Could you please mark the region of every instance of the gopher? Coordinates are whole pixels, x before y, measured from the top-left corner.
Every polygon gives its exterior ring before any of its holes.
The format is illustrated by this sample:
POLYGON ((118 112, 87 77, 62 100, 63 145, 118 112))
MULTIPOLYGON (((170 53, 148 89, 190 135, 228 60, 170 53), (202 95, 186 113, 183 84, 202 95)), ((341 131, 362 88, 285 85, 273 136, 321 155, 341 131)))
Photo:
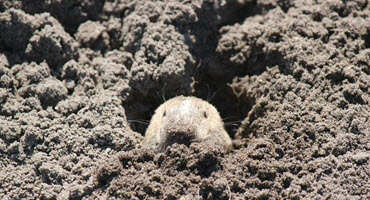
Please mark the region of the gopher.
POLYGON ((143 148, 151 149, 157 152, 162 152, 169 146, 175 143, 189 145, 193 142, 207 142, 213 144, 218 145, 227 152, 232 149, 232 144, 231 139, 227 132, 225 131, 223 122, 218 112, 214 106, 204 100, 194 97, 179 96, 168 100, 158 107, 155 112, 146 131, 144 139, 142 143, 143 148))

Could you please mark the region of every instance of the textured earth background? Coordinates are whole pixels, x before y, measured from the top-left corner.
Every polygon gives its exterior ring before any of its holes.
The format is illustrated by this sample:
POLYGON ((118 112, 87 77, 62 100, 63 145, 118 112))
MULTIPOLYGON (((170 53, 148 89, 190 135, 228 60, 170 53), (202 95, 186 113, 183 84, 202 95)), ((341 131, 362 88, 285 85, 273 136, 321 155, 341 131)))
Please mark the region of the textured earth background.
POLYGON ((171 1, 101 0, 61 1, 0 0, 0 199, 211 199, 370 199, 370 2, 366 0, 344 1, 337 0, 321 1, 223 0, 171 1), (149 119, 156 107, 162 103, 161 95, 168 99, 177 95, 191 95, 206 99, 214 96, 210 102, 217 107, 228 126, 228 131, 233 139, 234 150, 226 155, 218 148, 200 144, 174 145, 161 154, 139 149, 146 126, 133 121, 149 119))

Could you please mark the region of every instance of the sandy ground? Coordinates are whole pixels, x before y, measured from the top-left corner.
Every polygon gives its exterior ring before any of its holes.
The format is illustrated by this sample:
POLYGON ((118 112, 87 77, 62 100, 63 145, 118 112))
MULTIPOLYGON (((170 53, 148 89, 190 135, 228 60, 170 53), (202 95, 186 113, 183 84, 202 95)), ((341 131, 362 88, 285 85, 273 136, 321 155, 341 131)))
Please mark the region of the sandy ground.
POLYGON ((57 1, 1 0, 0 8, 0 199, 245 199, 370 199, 370 2, 366 0, 347 1, 331 0, 327 1, 217 0, 179 1, 94 0, 74 1, 69 0, 57 1), (162 103, 161 96, 168 98, 178 95, 191 95, 206 99, 214 96, 210 102, 221 112, 233 141, 234 150, 226 154, 216 147, 194 143, 189 146, 176 144, 159 153, 139 149, 146 126, 129 120, 149 120, 156 107, 162 103))

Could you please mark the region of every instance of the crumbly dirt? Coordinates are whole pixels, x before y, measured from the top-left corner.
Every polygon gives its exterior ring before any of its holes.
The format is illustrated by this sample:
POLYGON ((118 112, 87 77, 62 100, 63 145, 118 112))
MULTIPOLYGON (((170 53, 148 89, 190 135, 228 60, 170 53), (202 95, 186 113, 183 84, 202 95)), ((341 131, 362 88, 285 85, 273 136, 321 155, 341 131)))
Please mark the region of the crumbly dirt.
POLYGON ((0 4, 0 199, 315 199, 370 199, 370 2, 366 0, 346 1, 264 0, 212 1, 208 0, 188 1, 89 0, 81 1, 56 1, 2 0, 0 4), (175 144, 162 153, 139 149, 146 126, 135 122, 139 120, 150 120, 150 115, 162 101, 161 97, 170 98, 178 95, 191 95, 210 100, 224 118, 233 141, 234 150, 227 154, 212 145, 194 143, 189 146, 175 144))

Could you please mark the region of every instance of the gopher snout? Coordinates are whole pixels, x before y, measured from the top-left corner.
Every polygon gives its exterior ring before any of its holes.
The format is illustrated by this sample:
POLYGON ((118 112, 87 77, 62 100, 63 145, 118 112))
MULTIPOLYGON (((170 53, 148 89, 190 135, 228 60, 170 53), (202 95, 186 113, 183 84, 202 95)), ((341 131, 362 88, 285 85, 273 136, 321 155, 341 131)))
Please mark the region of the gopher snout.
POLYGON ((172 133, 167 133, 166 136, 165 141, 165 145, 163 146, 169 146, 176 143, 179 144, 183 144, 187 146, 191 145, 190 144, 196 140, 195 134, 194 133, 184 132, 170 132, 172 133))
POLYGON ((163 130, 164 132, 163 134, 165 138, 164 139, 164 147, 169 146, 176 143, 179 144, 183 144, 187 146, 188 146, 193 142, 197 140, 198 131, 198 127, 196 127, 196 124, 193 119, 194 119, 194 114, 196 113, 186 113, 176 110, 173 112, 167 114, 172 117, 167 120, 165 120, 165 125, 163 130))

